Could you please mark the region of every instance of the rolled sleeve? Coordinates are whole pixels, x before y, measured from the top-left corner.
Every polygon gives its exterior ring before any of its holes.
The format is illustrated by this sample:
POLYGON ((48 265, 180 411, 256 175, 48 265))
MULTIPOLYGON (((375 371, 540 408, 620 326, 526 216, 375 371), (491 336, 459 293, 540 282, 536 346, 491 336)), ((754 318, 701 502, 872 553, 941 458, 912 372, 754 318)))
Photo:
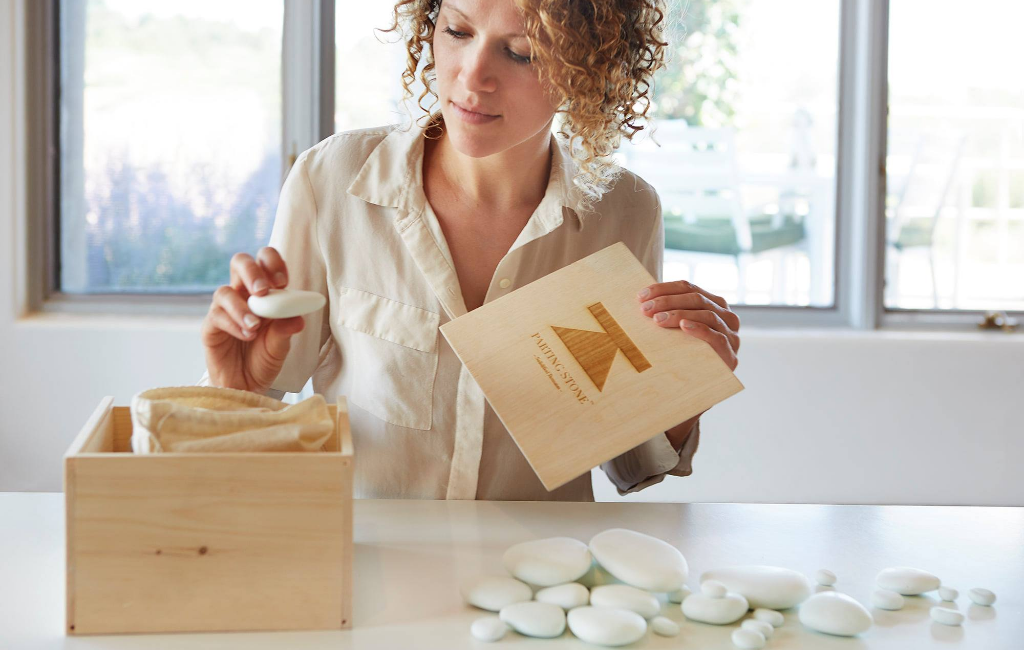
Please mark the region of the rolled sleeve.
POLYGON ((662 433, 620 455, 602 464, 601 468, 616 488, 620 496, 639 491, 662 481, 668 475, 685 477, 692 474, 692 461, 699 445, 700 429, 699 419, 694 425, 679 452, 676 452, 666 434, 662 433))

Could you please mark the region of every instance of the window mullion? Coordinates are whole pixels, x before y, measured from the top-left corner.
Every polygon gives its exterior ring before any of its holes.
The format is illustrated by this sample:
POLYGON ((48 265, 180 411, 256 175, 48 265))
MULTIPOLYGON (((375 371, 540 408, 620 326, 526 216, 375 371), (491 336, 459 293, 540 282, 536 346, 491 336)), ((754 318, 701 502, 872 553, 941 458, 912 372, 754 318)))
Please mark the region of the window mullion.
POLYGON ((297 0, 284 0, 284 25, 282 49, 282 176, 286 175, 297 155, 320 140, 320 86, 319 81, 321 57, 320 52, 321 32, 319 27, 320 3, 297 0))

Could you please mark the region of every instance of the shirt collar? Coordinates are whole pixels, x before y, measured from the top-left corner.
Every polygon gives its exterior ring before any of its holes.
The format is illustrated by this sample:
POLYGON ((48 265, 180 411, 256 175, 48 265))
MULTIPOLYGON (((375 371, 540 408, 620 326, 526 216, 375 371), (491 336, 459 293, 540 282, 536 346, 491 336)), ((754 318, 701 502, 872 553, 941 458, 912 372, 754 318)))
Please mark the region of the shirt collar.
MULTIPOLYGON (((415 125, 407 129, 395 126, 373 150, 347 189, 348 193, 372 204, 403 209, 410 213, 418 214, 424 210, 426 201, 423 186, 422 165, 424 149, 424 127, 415 125)), ((572 215, 578 229, 582 229, 586 215, 581 206, 581 194, 572 181, 577 168, 561 140, 552 133, 551 138, 552 155, 550 176, 544 196, 537 210, 537 215, 546 231, 550 231, 562 224, 566 212, 572 215)))

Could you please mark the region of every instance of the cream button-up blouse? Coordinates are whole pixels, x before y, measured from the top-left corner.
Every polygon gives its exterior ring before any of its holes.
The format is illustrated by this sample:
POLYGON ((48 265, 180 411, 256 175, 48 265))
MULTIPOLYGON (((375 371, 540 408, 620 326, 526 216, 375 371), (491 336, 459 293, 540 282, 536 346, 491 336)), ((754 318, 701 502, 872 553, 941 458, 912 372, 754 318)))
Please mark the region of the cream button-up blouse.
MULTIPOLYGON (((289 269, 289 287, 320 292, 328 299, 322 312, 306 316, 306 328, 294 337, 282 370, 268 395, 300 391, 311 376, 314 391, 332 402, 342 394, 348 399, 356 461, 355 494, 356 498, 394 498, 594 501, 590 472, 550 492, 546 490, 472 378, 439 331, 440 325, 467 312, 446 239, 423 191, 423 129, 391 126, 335 134, 298 156, 283 186, 269 245, 279 250, 289 269)), ((486 294, 485 303, 621 240, 660 282, 663 241, 660 199, 650 185, 627 171, 587 215, 576 211, 579 196, 571 181, 575 167, 560 138, 552 137, 551 172, 545 195, 512 247, 499 262, 486 294)), ((661 481, 665 475, 688 476, 699 440, 699 425, 676 453, 664 432, 601 466, 622 495, 661 481)))

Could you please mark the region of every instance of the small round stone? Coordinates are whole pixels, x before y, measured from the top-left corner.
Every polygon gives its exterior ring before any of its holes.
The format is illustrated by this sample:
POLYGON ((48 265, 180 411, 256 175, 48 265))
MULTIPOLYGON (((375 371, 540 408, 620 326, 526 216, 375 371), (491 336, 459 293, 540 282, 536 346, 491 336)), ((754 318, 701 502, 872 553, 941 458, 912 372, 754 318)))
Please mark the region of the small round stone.
POLYGON ((933 620, 942 624, 952 626, 957 626, 961 625, 964 619, 964 615, 959 611, 940 606, 930 608, 930 615, 933 620))
POLYGON ((781 627, 785 621, 784 615, 777 611, 763 608, 757 608, 753 612, 754 619, 768 623, 776 628, 781 627))
POLYGON ((472 636, 480 641, 489 642, 495 642, 503 638, 510 628, 502 621, 496 617, 483 617, 474 621, 471 625, 470 631, 472 636))
POLYGON ((542 638, 551 638, 561 636, 566 629, 566 615, 563 609, 556 605, 534 601, 514 603, 503 608, 499 613, 499 618, 517 632, 526 636, 542 638))
POLYGON ((651 619, 659 614, 661 606, 660 601, 650 592, 627 585, 602 585, 590 590, 590 605, 597 607, 607 607, 624 609, 636 612, 646 619, 651 619))
POLYGON ((576 607, 587 605, 589 603, 590 593, 588 589, 579 583, 570 583, 566 584, 549 587, 538 590, 534 596, 536 601, 554 604, 559 606, 567 611, 576 607))
POLYGON ((755 619, 746 619, 741 624, 741 628, 747 629, 761 633, 766 639, 771 638, 774 632, 774 627, 767 622, 755 619))
POLYGON ((766 640, 761 633, 740 627, 732 632, 731 638, 734 645, 745 650, 759 650, 764 647, 766 640))
POLYGON ((567 617, 568 627, 576 637, 588 643, 606 646, 619 646, 631 644, 642 638, 646 634, 647 624, 644 618, 632 611, 614 608, 584 606, 569 611, 567 617))
POLYGON ((978 588, 973 588, 968 593, 969 597, 975 604, 983 606, 990 606, 996 602, 996 594, 988 589, 978 588))
POLYGON ((902 609, 905 603, 904 597, 897 592, 885 589, 875 589, 871 596, 871 602, 873 607, 880 609, 892 611, 897 611, 902 609))
POLYGON ((935 575, 920 569, 909 567, 893 567, 882 570, 875 579, 878 587, 891 590, 903 595, 920 595, 927 592, 937 590, 941 585, 940 579, 935 575))
POLYGON ((815 574, 815 580, 819 585, 826 586, 833 586, 837 581, 837 576, 831 571, 824 569, 820 569, 815 574))
POLYGON ((701 592, 706 596, 710 598, 724 598, 727 592, 727 589, 725 585, 719 581, 715 580, 707 580, 701 584, 701 592))
POLYGON ((511 577, 489 576, 482 576, 463 586, 462 594, 467 603, 481 609, 497 612, 511 603, 531 601, 534 594, 528 585, 511 577))
POLYGON ((938 591, 941 600, 946 601, 954 601, 958 598, 959 594, 958 590, 950 587, 941 586, 938 591))
POLYGON ((680 604, 692 593, 690 589, 684 585, 680 589, 668 593, 668 599, 670 603, 680 604))
POLYGON ((658 616, 651 620, 650 625, 653 632, 661 636, 672 637, 677 636, 680 631, 680 627, 675 621, 663 616, 658 616))

